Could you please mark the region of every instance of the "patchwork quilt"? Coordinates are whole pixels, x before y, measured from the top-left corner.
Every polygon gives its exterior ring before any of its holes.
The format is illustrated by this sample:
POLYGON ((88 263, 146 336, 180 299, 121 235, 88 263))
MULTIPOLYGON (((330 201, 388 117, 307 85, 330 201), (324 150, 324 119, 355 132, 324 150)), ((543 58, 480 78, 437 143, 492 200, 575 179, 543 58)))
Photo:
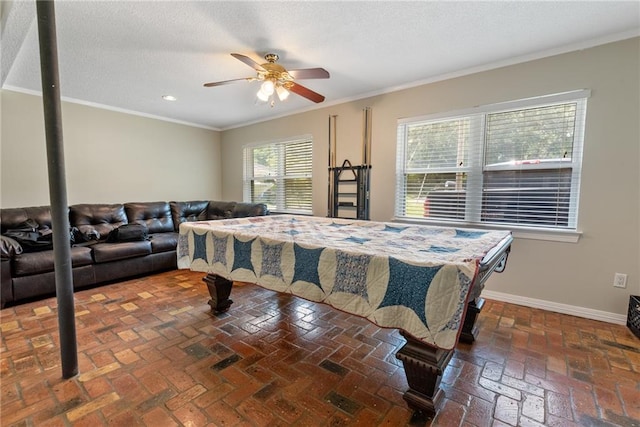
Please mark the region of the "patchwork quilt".
POLYGON ((276 291, 290 293, 308 300, 325 303, 345 312, 366 318, 378 326, 401 329, 424 343, 444 349, 452 349, 456 344, 465 311, 468 294, 483 256, 510 235, 509 231, 476 230, 330 218, 284 215, 273 215, 247 218, 181 223, 178 244, 178 267, 219 275, 230 280, 248 282, 276 291))

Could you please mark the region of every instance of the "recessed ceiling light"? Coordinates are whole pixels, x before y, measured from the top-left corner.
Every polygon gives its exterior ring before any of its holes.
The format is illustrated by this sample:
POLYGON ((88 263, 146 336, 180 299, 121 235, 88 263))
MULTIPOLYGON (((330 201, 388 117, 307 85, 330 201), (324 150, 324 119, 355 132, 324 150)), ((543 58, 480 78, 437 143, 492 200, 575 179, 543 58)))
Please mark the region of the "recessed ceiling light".
POLYGON ((177 99, 177 98, 171 95, 165 95, 161 97, 163 98, 162 99, 166 100, 167 101, 176 101, 177 99))

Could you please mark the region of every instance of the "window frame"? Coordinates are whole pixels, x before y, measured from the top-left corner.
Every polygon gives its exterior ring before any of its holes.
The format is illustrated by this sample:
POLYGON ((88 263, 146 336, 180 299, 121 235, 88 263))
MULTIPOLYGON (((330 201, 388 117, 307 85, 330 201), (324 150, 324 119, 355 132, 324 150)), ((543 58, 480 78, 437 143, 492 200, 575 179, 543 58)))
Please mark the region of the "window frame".
POLYGON ((285 207, 288 199, 286 194, 287 188, 286 181, 290 179, 308 178, 311 182, 311 193, 313 189, 313 160, 309 161, 308 170, 298 173, 287 175, 284 169, 285 165, 285 151, 287 146, 292 146, 298 144, 305 143, 309 143, 309 149, 313 154, 313 139, 311 135, 302 135, 294 137, 278 140, 255 142, 243 145, 242 149, 243 157, 243 201, 251 203, 265 203, 267 202, 252 199, 252 182, 258 180, 266 178, 265 176, 254 175, 254 165, 255 159, 254 150, 259 148, 272 147, 277 150, 278 161, 276 166, 278 169, 277 173, 272 178, 275 182, 275 207, 269 206, 270 213, 275 213, 309 215, 313 215, 313 195, 311 194, 308 201, 309 209, 289 209, 285 207))
MULTIPOLYGON (((473 227, 478 228, 503 228, 517 231, 524 237, 548 240, 577 241, 581 233, 578 230, 578 209, 586 117, 587 101, 590 96, 590 90, 584 89, 574 91, 491 104, 457 111, 432 114, 424 116, 399 119, 397 123, 396 194, 394 210, 394 220, 401 222, 412 222, 473 227), (563 104, 577 103, 573 141, 571 184, 569 210, 570 214, 567 226, 540 226, 518 223, 498 223, 485 221, 481 218, 484 174, 491 170, 518 170, 517 168, 495 167, 486 170, 485 159, 487 143, 487 135, 486 124, 488 115, 498 113, 563 104), (470 134, 467 150, 465 154, 468 158, 467 163, 464 167, 414 169, 407 167, 408 126, 466 119, 469 119, 475 131, 470 134), (407 216, 407 196, 406 177, 415 173, 442 173, 462 172, 467 174, 466 199, 464 211, 464 219, 447 219, 421 218, 414 215, 407 216), (557 237, 547 239, 550 234, 557 237)), ((531 166, 532 170, 543 166, 531 166)))

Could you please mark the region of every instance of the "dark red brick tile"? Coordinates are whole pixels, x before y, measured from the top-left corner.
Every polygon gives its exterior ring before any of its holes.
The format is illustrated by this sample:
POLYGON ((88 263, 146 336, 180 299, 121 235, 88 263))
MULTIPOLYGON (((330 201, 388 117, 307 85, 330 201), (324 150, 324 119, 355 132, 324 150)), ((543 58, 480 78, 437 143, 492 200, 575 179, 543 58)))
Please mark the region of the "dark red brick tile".
POLYGON ((235 426, 239 424, 243 421, 242 415, 232 407, 221 401, 217 401, 219 402, 214 403, 205 409, 205 411, 210 419, 213 421, 214 425, 231 426, 235 426))
POLYGON ((178 426, 178 423, 162 408, 158 407, 152 409, 148 412, 142 416, 142 420, 146 425, 151 426, 165 426, 167 427, 178 426))
POLYGON ((265 406, 264 402, 249 398, 241 402, 236 409, 237 409, 238 413, 254 425, 264 427, 276 425, 278 420, 271 409, 265 406))
POLYGON ((97 377, 83 383, 83 386, 87 393, 90 398, 93 399, 105 394, 113 391, 111 384, 103 377, 97 377))
MULTIPOLYGON (((65 427, 68 425, 65 420, 64 416, 60 415, 62 416, 58 416, 44 420, 38 421, 38 426, 41 427, 65 427)), ((130 425, 134 425, 136 424, 132 424, 130 425)))
POLYGON ((143 422, 132 413, 127 411, 117 414, 115 414, 110 417, 106 418, 106 424, 110 427, 125 427, 144 426, 143 422))
POLYGON ((379 425, 381 418, 379 414, 366 408, 359 412, 356 416, 354 416, 349 425, 355 427, 368 427, 372 426, 379 425))
POLYGON ((212 389, 210 389, 206 392, 199 396, 194 400, 195 405, 200 408, 207 408, 217 402, 221 401, 222 398, 234 390, 234 387, 227 383, 221 383, 220 385, 212 389))
POLYGON ((465 407, 451 400, 447 400, 440 408, 437 414, 433 420, 433 424, 444 427, 455 427, 459 426, 465 415, 465 407))
POLYGON ((386 400, 390 402, 393 406, 406 407, 406 405, 403 398, 404 390, 402 391, 395 389, 385 385, 381 385, 376 394, 386 400))
POLYGON ((30 405, 43 400, 50 398, 50 391, 47 384, 44 382, 40 382, 26 387, 22 388, 22 398, 25 404, 26 405, 30 405))
POLYGON ((493 409, 494 405, 493 402, 488 402, 484 400, 476 398, 471 398, 465 418, 465 422, 478 427, 489 427, 493 419, 493 409))
POLYGON ((62 380, 57 383, 52 385, 52 390, 56 397, 59 402, 64 402, 68 400, 82 396, 82 389, 74 379, 67 380, 62 380))
POLYGON ((452 384, 453 388, 457 389, 473 397, 476 397, 490 402, 494 402, 496 398, 496 393, 492 391, 478 385, 479 384, 459 378, 452 384))
POLYGON ((173 369, 167 370, 162 373, 172 385, 180 392, 185 391, 192 387, 196 384, 195 380, 189 375, 185 371, 173 369))
MULTIPOLYGON (((612 389, 600 387, 594 387, 595 396, 599 407, 603 410, 608 410, 614 413, 621 414, 623 413, 622 404, 615 389, 616 388, 612 389)), ((637 396, 640 396, 639 392, 637 396)))
POLYGON ((201 273, 174 271, 76 293, 79 352, 80 377, 60 380, 55 298, 3 309, 0 354, 2 425, 96 426, 175 425, 290 426, 459 426, 472 427, 507 426, 634 426, 640 418, 640 343, 625 327, 488 300, 478 319, 479 333, 473 345, 459 345, 441 380, 445 396, 434 420, 412 412, 402 397, 407 385, 402 364, 394 355, 405 342, 396 330, 379 328, 371 323, 324 306, 246 284, 233 286, 235 304, 227 313, 211 315, 201 273), (135 304, 136 310, 126 310, 126 304, 135 304))

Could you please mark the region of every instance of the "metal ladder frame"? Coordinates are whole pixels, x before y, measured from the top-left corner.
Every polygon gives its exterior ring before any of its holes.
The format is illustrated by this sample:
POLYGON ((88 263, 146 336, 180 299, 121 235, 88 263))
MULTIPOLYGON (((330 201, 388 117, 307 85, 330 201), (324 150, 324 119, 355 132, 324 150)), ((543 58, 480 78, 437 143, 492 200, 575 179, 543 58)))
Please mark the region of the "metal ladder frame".
POLYGON ((370 171, 372 167, 370 163, 371 149, 371 128, 372 124, 370 107, 363 109, 363 127, 362 150, 363 163, 354 167, 348 159, 343 160, 342 166, 336 167, 336 154, 337 140, 336 135, 337 119, 336 115, 329 116, 329 160, 328 217, 366 220, 370 220, 370 171), (340 215, 340 209, 355 209, 355 217, 340 215), (341 184, 355 185, 355 191, 341 191, 341 184), (341 175, 347 171, 353 173, 353 178, 345 178, 341 175), (355 198, 355 203, 351 200, 345 200, 341 197, 355 198))

